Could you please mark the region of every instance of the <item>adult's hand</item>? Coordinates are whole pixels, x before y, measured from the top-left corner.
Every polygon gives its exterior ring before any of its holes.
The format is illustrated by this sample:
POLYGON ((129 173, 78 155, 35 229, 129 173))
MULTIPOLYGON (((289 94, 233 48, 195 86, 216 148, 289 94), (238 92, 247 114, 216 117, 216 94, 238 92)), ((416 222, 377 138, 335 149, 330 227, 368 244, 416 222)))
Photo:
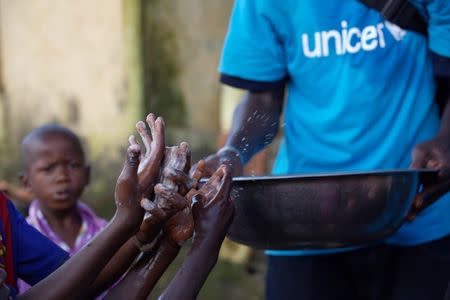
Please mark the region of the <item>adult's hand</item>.
MULTIPOLYGON (((227 166, 233 176, 238 176, 242 175, 243 169, 242 161, 240 155, 238 151, 231 147, 223 147, 217 152, 208 156, 204 160, 204 165, 202 165, 202 171, 203 177, 209 177, 213 175, 218 168, 222 165, 227 166)), ((191 170, 191 177, 193 172, 197 167, 197 165, 194 165, 191 170)))
POLYGON ((407 219, 412 220, 420 212, 450 190, 450 141, 448 137, 438 135, 437 137, 423 143, 416 145, 412 153, 412 161, 411 168, 416 169, 438 169, 438 176, 436 181, 426 185, 424 191, 417 195, 407 219))

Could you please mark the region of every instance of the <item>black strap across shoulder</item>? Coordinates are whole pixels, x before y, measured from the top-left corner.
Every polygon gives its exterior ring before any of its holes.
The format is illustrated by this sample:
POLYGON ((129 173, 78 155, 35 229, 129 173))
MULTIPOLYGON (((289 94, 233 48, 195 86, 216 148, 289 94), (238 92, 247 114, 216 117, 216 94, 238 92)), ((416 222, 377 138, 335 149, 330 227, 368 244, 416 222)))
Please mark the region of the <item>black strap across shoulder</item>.
POLYGON ((427 23, 424 18, 414 6, 407 0, 358 0, 362 3, 369 7, 379 11, 386 20, 397 25, 401 28, 407 30, 411 30, 427 36, 427 23))

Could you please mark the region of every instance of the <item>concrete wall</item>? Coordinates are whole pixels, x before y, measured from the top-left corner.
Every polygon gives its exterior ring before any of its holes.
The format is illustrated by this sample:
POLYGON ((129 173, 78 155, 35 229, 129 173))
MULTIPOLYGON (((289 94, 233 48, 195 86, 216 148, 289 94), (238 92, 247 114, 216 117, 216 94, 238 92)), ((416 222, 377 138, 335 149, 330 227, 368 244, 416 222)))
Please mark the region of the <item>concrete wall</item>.
POLYGON ((205 1, 201 0, 177 0, 174 8, 176 29, 179 37, 180 48, 181 66, 182 70, 180 83, 188 103, 196 103, 188 107, 188 111, 190 116, 189 123, 192 128, 200 129, 211 128, 217 129, 219 126, 219 110, 220 88, 218 81, 219 76, 217 70, 220 59, 220 54, 228 23, 228 18, 232 7, 233 1, 214 0, 205 1))
POLYGON ((166 105, 163 116, 167 117, 173 112, 183 108, 184 121, 174 125, 168 122, 170 141, 187 140, 195 149, 194 160, 214 149, 219 129, 219 114, 220 88, 217 71, 223 39, 225 35, 232 1, 214 0, 79 0, 73 1, 51 0, 0 0, 0 82, 0 143, 0 177, 5 175, 5 169, 10 168, 13 175, 17 170, 17 146, 24 134, 37 125, 49 122, 58 122, 71 128, 81 136, 86 143, 89 156, 93 162, 94 173, 90 193, 95 196, 104 191, 110 191, 105 198, 111 198, 112 187, 121 164, 123 150, 136 121, 147 113, 145 103, 155 99, 144 99, 146 92, 145 80, 152 80, 152 74, 163 76, 162 81, 168 80, 171 84, 159 84, 157 94, 161 96, 160 103, 169 103, 173 95, 181 105, 166 105), (162 40, 145 44, 148 31, 159 30, 153 37, 162 40), (160 53, 165 55, 165 64, 157 64, 161 59, 160 53), (158 51, 151 51, 159 46, 158 51))
POLYGON ((105 0, 91 1, 87 0, 67 1, 41 0, 37 1, 19 0, 0 0, 0 18, 2 66, 4 93, 9 104, 10 127, 16 140, 31 127, 48 121, 58 121, 71 127, 91 141, 90 146, 94 153, 103 152, 107 146, 117 145, 119 138, 125 138, 130 128, 129 106, 127 102, 127 77, 124 58, 123 11, 121 0, 105 0))

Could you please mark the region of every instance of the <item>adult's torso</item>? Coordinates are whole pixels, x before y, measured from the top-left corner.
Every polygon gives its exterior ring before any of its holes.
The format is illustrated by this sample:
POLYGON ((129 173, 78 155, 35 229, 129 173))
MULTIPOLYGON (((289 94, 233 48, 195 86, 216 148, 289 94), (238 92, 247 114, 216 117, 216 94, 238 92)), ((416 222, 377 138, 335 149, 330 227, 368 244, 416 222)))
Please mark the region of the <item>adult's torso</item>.
POLYGON ((411 159, 411 150, 416 144, 432 137, 438 129, 439 123, 437 108, 433 101, 434 85, 426 38, 418 34, 403 31, 384 21, 379 13, 354 0, 340 1, 329 0, 318 3, 313 1, 287 1, 289 5, 273 3, 272 12, 267 14, 283 44, 287 69, 290 78, 285 117, 285 137, 283 156, 277 159, 286 161, 282 164, 275 164, 274 173, 297 173, 404 168, 409 166, 411 159))
MULTIPOLYGON (((355 0, 338 1, 329 0, 325 1, 268 1, 267 15, 283 47, 289 80, 288 95, 285 113, 284 138, 273 171, 277 174, 288 174, 406 168, 411 164, 411 150, 417 144, 434 137, 440 127, 437 107, 433 100, 435 89, 430 58, 426 38, 419 34, 405 31, 383 20, 380 14, 355 0)), ((450 200, 448 196, 423 213, 414 223, 404 225, 388 242, 410 245, 421 243, 447 235, 450 231, 450 223, 443 214, 450 209, 450 200)))

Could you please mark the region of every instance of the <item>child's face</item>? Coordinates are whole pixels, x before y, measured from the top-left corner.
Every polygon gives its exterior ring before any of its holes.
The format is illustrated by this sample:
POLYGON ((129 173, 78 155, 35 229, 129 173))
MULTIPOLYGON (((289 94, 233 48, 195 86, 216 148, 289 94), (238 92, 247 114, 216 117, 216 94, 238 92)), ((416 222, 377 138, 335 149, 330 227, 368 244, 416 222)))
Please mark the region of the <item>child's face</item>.
POLYGON ((28 162, 28 167, 23 177, 23 181, 26 185, 40 202, 43 207, 52 210, 66 210, 74 208, 85 187, 89 182, 90 169, 86 166, 82 155, 71 139, 60 135, 50 135, 34 141, 29 152, 28 162))

